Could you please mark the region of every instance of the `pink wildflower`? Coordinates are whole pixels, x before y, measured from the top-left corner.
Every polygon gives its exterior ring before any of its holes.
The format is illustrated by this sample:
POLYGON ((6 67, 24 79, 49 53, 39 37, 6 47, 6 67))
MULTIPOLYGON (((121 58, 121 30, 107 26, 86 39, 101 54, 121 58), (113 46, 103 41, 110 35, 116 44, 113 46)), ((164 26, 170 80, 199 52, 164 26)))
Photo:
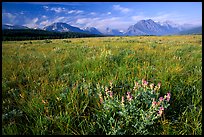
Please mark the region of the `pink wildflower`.
POLYGON ((157 102, 155 101, 152 102, 152 107, 155 107, 157 104, 157 102))
POLYGON ((113 93, 114 92, 110 91, 110 97, 113 98, 113 93))
POLYGON ((162 98, 161 96, 159 99, 160 102, 164 100, 163 96, 162 98))
POLYGON ((161 82, 160 82, 157 84, 158 88, 159 90, 161 86, 161 82))
POLYGON ((166 98, 168 102, 169 102, 171 94, 169 93, 171 92, 168 92, 166 98))
POLYGON ((148 82, 144 79, 142 79, 142 84, 143 86, 147 86, 148 84, 148 82))
POLYGON ((132 95, 131 97, 130 92, 127 92, 127 98, 130 102, 132 99, 132 95))
POLYGON ((103 99, 104 98, 100 97, 100 103, 103 103, 103 99))
POLYGON ((162 108, 161 106, 158 112, 158 115, 161 116, 164 110, 163 106, 162 108))

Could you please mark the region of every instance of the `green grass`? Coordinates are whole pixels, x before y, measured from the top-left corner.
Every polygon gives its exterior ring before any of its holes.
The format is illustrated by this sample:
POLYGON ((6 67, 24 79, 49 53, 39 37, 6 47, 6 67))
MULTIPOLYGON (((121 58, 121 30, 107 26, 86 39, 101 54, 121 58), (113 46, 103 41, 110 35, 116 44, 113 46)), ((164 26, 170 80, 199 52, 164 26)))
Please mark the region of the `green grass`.
POLYGON ((23 41, 11 41, 2 43, 2 135, 30 134, 34 135, 55 134, 67 134, 71 135, 86 134, 102 134, 102 132, 94 128, 96 121, 93 117, 95 110, 98 109, 99 101, 97 95, 97 84, 107 86, 111 80, 116 91, 122 88, 122 92, 127 90, 129 86, 133 86, 135 81, 143 78, 152 83, 162 82, 161 90, 161 94, 164 94, 170 90, 172 96, 170 105, 163 116, 154 126, 150 127, 151 134, 174 135, 202 135, 202 35, 189 35, 187 36, 159 36, 117 37, 87 38, 51 40, 49 43, 44 40, 23 41))

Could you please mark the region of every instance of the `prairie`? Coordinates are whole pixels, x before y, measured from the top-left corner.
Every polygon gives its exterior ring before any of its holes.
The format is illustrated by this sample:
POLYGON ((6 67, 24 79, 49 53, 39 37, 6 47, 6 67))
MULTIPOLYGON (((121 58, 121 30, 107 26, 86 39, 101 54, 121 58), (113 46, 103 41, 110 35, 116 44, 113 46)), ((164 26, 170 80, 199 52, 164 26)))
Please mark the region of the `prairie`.
POLYGON ((161 82, 160 94, 163 95, 170 91, 171 94, 170 105, 164 112, 161 118, 156 121, 153 125, 148 127, 148 134, 159 135, 202 135, 202 35, 185 35, 181 36, 145 36, 123 37, 106 37, 65 39, 20 41, 2 41, 2 134, 7 135, 22 135, 26 134, 37 135, 57 134, 70 135, 99 134, 106 134, 105 131, 96 129, 95 125, 97 121, 94 117, 95 110, 99 108, 99 99, 97 95, 98 90, 97 85, 108 86, 112 83, 115 92, 125 92, 134 86, 134 82, 143 79, 147 80, 150 83, 156 83, 161 82))

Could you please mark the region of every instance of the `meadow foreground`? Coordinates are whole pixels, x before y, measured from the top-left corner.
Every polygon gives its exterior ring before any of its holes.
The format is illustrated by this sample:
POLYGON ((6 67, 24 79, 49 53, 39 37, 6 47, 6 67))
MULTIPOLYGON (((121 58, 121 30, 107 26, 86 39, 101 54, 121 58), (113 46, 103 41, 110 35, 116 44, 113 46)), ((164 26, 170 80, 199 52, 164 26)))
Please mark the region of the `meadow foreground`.
POLYGON ((185 36, 146 36, 124 37, 110 37, 63 39, 20 41, 2 41, 2 134, 7 135, 26 134, 39 135, 56 134, 71 135, 98 134, 128 134, 183 135, 202 135, 202 129, 202 35, 187 35, 185 36), (164 105, 162 106, 154 107, 157 101, 164 105), (159 89, 153 91, 159 84, 159 89), (142 88, 135 88, 139 85, 142 88), (129 102, 133 99, 133 103, 129 102))

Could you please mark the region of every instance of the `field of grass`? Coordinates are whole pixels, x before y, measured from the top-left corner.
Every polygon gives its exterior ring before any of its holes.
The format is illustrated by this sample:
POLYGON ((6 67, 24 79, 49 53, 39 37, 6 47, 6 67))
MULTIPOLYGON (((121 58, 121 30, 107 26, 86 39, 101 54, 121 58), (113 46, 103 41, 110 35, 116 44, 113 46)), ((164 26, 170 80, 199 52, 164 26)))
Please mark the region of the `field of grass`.
POLYGON ((121 92, 121 94, 134 86, 134 82, 145 78, 150 83, 156 83, 161 82, 160 94, 163 95, 170 91, 171 94, 170 105, 164 112, 161 118, 152 125, 147 128, 148 134, 163 135, 202 135, 202 35, 189 35, 187 36, 148 36, 126 37, 77 38, 73 39, 42 40, 22 41, 2 41, 2 134, 5 135, 29 134, 33 135, 60 134, 73 135, 96 134, 107 134, 95 124, 98 122, 94 115, 100 108, 98 93, 98 85, 103 87, 110 86, 111 82, 115 92, 121 92))

